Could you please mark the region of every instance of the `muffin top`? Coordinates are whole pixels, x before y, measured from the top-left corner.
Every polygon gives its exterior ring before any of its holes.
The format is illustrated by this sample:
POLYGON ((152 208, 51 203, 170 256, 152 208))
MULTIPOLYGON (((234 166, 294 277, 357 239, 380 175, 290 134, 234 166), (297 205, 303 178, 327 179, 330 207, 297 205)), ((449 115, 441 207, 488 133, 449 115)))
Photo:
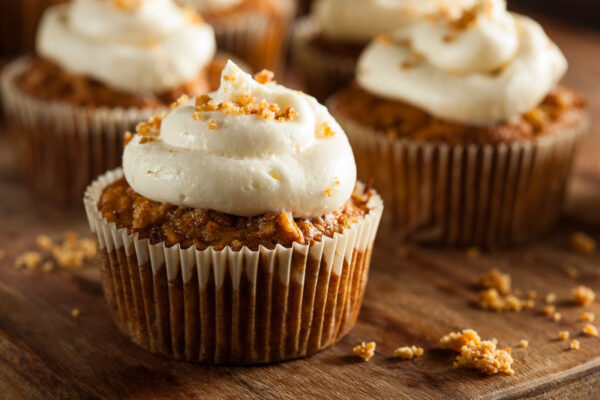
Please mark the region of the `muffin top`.
POLYGON ((474 4, 475 0, 317 0, 313 7, 313 13, 318 22, 323 36, 328 39, 346 43, 358 43, 365 44, 378 34, 390 32, 404 26, 420 16, 433 12, 439 5, 458 6, 465 6, 474 4))
POLYGON ((352 194, 356 181, 356 169, 353 154, 345 133, 325 108, 312 97, 276 84, 267 72, 260 73, 255 80, 230 61, 222 72, 220 88, 215 92, 176 104, 170 112, 138 126, 136 135, 126 145, 123 157, 123 168, 126 179, 135 192, 153 201, 191 208, 212 210, 236 216, 249 217, 271 212, 289 212, 295 217, 318 217, 341 208, 352 194))
POLYGON ((366 91, 382 98, 401 101, 423 109, 435 117, 471 125, 488 126, 507 121, 537 106, 551 91, 566 72, 567 63, 561 51, 552 43, 538 23, 526 17, 507 12, 505 0, 480 0, 468 7, 440 7, 389 35, 380 37, 373 41, 360 57, 357 72, 357 82, 366 91))
POLYGON ((56 63, 66 70, 95 79, 112 88, 132 93, 162 92, 191 80, 212 61, 216 48, 213 29, 202 21, 199 16, 192 11, 180 8, 171 0, 75 0, 70 3, 49 8, 45 13, 40 24, 37 40, 37 51, 40 56, 56 63))

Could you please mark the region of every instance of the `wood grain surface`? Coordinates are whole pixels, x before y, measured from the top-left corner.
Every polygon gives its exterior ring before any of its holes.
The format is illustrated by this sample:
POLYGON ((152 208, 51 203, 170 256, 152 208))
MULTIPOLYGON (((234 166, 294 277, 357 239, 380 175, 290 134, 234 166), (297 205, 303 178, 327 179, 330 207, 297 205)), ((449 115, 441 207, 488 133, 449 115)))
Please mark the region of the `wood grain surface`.
MULTIPOLYGON (((361 315, 355 329, 337 345, 310 358, 266 366, 250 367, 212 367, 173 361, 144 352, 121 336, 110 320, 101 290, 96 262, 74 271, 60 270, 48 272, 13 269, 14 257, 34 247, 35 237, 42 232, 56 238, 69 229, 88 235, 88 227, 79 209, 65 214, 44 206, 43 199, 33 199, 20 183, 7 136, 0 137, 0 248, 7 252, 0 264, 0 399, 114 399, 137 398, 165 399, 246 398, 379 398, 471 399, 488 398, 599 398, 600 339, 577 336, 584 324, 577 321, 583 310, 569 303, 571 288, 584 283, 600 293, 600 251, 585 256, 568 250, 568 236, 575 231, 585 231, 600 241, 600 132, 596 125, 582 148, 571 187, 566 216, 550 235, 526 246, 483 254, 471 260, 462 249, 401 246, 391 232, 380 232, 373 257, 372 270, 361 315), (477 329, 484 338, 496 337, 501 345, 513 347, 515 376, 484 377, 475 372, 452 369, 453 354, 435 349, 441 335, 464 328, 477 329), (511 273, 515 287, 537 290, 540 295, 556 292, 563 320, 557 323, 543 316, 539 297, 534 311, 497 314, 476 309, 476 277, 494 266, 511 273), (390 358, 395 347, 414 344, 425 348, 425 355, 409 362, 390 358), (377 353, 369 363, 358 361, 352 354, 352 346, 367 340, 377 341, 377 353), (568 351, 568 342, 555 340, 559 330, 568 330, 581 341, 581 351, 568 351), (570 265, 580 273, 575 279, 565 272, 570 265), (529 339, 529 348, 518 348, 520 339, 529 339), (73 307, 81 311, 80 318, 71 317, 73 307)), ((585 93, 589 100, 592 117, 600 116, 600 34, 544 20, 551 34, 568 56, 572 65, 565 82, 585 93)), ((600 317, 600 302, 588 308, 600 317)))

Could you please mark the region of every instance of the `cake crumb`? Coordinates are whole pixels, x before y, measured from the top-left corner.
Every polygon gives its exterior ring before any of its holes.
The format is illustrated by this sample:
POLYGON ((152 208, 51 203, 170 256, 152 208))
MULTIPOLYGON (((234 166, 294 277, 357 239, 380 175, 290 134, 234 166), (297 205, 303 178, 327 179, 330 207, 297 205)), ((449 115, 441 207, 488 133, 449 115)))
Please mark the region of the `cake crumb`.
POLYGON ((529 344, 528 340, 522 339, 519 343, 520 347, 525 348, 526 348, 530 345, 529 344))
POLYGON ((479 280, 480 285, 486 288, 491 288, 496 289, 499 293, 503 294, 507 294, 511 292, 511 279, 510 275, 506 273, 502 273, 499 269, 493 268, 485 274, 480 277, 479 280))
POLYGON ((14 268, 19 269, 25 267, 29 269, 35 269, 41 262, 42 258, 40 253, 36 251, 28 251, 18 256, 14 263, 14 268))
POLYGON ((531 299, 527 299, 522 302, 522 306, 524 310, 529 310, 535 307, 535 301, 531 299))
POLYGON ((504 311, 506 307, 506 303, 502 297, 496 289, 490 288, 479 293, 479 300, 478 304, 481 309, 494 311, 499 312, 504 311))
POLYGON ((584 312, 581 316, 581 321, 588 322, 593 322, 595 319, 595 314, 591 312, 584 312))
POLYGON ((335 133, 331 128, 327 122, 323 122, 319 124, 318 124, 315 131, 315 137, 320 138, 331 138, 335 136, 335 133))
POLYGON ((468 247, 465 251, 467 257, 471 259, 474 259, 479 257, 481 253, 478 247, 472 246, 473 247, 468 247))
POLYGON ((569 339, 570 335, 571 334, 567 331, 560 331, 558 336, 560 340, 565 340, 569 339))
POLYGON ((553 321, 556 322, 560 322, 562 319, 562 314, 558 312, 555 312, 552 317, 553 321))
POLYGON ((598 328, 595 326, 588 323, 588 324, 585 325, 582 331, 585 335, 597 337, 598 335, 598 328))
POLYGON ((363 342, 359 345, 355 346, 353 349, 353 353, 364 360, 365 361, 369 361, 375 353, 376 343, 373 341, 367 343, 363 342))
POLYGON ((71 312, 71 316, 74 318, 78 318, 80 315, 80 310, 77 308, 73 308, 71 312))
POLYGON ((581 232, 576 232, 571 235, 570 240, 570 246, 571 250, 575 251, 575 252, 588 254, 594 251, 596 247, 596 242, 593 238, 586 234, 581 232))
POLYGON ((52 240, 48 235, 42 234, 43 235, 38 235, 36 239, 36 244, 39 249, 43 251, 47 251, 51 250, 54 245, 53 241, 52 240))
POLYGON ((487 375, 493 375, 499 373, 503 373, 514 376, 515 372, 512 368, 513 360, 510 349, 497 349, 496 340, 486 340, 472 347, 466 345, 462 347, 459 355, 453 365, 456 368, 466 368, 478 370, 487 375))
POLYGON ((274 74, 272 71, 265 69, 261 70, 261 71, 254 75, 254 78, 258 83, 263 84, 267 84, 273 82, 274 74))
POLYGON ((506 305, 508 309, 512 311, 519 312, 523 309, 523 305, 522 301, 515 296, 513 295, 508 295, 506 299, 506 305))
POLYGON ((548 317, 551 317, 556 311, 556 307, 553 305, 547 305, 543 308, 542 312, 548 317))
POLYGON ((413 359, 413 358, 421 356, 424 352, 423 348, 412 345, 413 346, 408 346, 400 347, 394 350, 394 357, 396 357, 405 360, 413 359))
POLYGON ((570 344, 570 349, 575 350, 579 350, 580 348, 580 343, 577 339, 573 339, 570 344))
POLYGON ((552 304, 556 301, 557 297, 556 294, 551 292, 546 295, 544 300, 546 304, 552 304))
POLYGON ((466 329, 461 332, 452 332, 442 337, 439 342, 439 347, 442 349, 453 350, 459 352, 462 347, 466 345, 469 346, 474 346, 480 344, 481 340, 480 337, 476 331, 472 329, 466 329))
POLYGON ((529 290, 527 294, 528 298, 531 299, 536 299, 538 294, 537 291, 533 290, 529 290))
POLYGON ((575 303, 581 306, 587 306, 591 304, 594 300, 596 296, 594 291, 591 288, 581 285, 573 289, 573 299, 575 303))
POLYGON ((131 141, 133 139, 133 135, 131 131, 126 131, 123 138, 123 145, 124 147, 128 145, 131 141))
POLYGON ((52 261, 46 261, 42 264, 41 268, 43 272, 49 272, 53 270, 54 269, 54 265, 52 261))
POLYGON ((209 119, 208 122, 208 128, 211 130, 215 130, 218 126, 217 122, 213 119, 209 119))

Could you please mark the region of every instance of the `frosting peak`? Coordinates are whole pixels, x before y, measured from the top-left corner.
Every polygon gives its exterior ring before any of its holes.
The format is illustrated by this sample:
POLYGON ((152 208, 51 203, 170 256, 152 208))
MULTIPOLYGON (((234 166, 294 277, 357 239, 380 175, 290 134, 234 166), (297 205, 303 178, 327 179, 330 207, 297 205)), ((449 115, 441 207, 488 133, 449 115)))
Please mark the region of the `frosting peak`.
POLYGON ((56 62, 67 70, 89 76, 117 89, 132 92, 158 92, 167 90, 191 79, 205 67, 214 56, 216 46, 212 28, 202 22, 196 14, 178 7, 172 0, 75 0, 68 4, 51 7, 45 12, 38 32, 37 49, 39 54, 56 62))
POLYGON ((220 88, 213 93, 183 102, 162 119, 159 130, 144 126, 125 148, 123 163, 126 178, 133 189, 152 200, 196 208, 210 209, 241 216, 252 216, 270 212, 288 211, 296 217, 316 217, 340 208, 350 197, 356 183, 356 169, 351 148, 344 132, 323 106, 311 97, 268 81, 263 74, 255 80, 230 61, 223 71, 220 88))
POLYGON ((444 7, 415 20, 405 27, 396 31, 387 40, 374 40, 361 56, 358 64, 357 77, 359 84, 367 90, 381 96, 408 102, 426 110, 436 117, 472 124, 487 125, 505 121, 536 106, 557 83, 566 71, 567 63, 561 52, 549 39, 539 24, 529 18, 507 12, 505 0, 477 0, 473 6, 459 10, 455 8, 450 11, 444 7))

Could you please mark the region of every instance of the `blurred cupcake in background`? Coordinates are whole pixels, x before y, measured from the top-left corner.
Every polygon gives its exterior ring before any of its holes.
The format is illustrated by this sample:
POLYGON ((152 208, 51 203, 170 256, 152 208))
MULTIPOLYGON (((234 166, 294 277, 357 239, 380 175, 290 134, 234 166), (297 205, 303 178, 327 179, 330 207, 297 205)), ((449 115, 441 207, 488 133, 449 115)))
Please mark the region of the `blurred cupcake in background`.
POLYGON ((202 17, 214 28, 219 48, 232 53, 247 63, 254 69, 258 71, 267 68, 278 73, 282 72, 288 35, 288 29, 294 16, 296 6, 294 0, 177 0, 182 4, 191 6, 201 13, 202 17))
POLYGON ((416 17, 431 13, 437 5, 444 3, 462 4, 470 3, 474 0, 405 0, 401 1, 391 0, 315 0, 311 15, 297 20, 293 30, 292 41, 294 61, 307 86, 307 91, 322 100, 353 79, 357 59, 369 41, 379 34, 393 31, 409 23, 416 17))
POLYGON ((346 131, 353 146, 361 179, 374 178, 387 204, 390 220, 405 237, 417 240, 449 244, 505 245, 532 239, 549 229, 560 215, 567 182, 577 144, 588 123, 585 101, 576 91, 557 85, 568 67, 564 56, 538 23, 524 16, 508 13, 504 0, 476 1, 472 7, 444 7, 424 18, 417 18, 410 24, 394 33, 374 40, 362 54, 357 68, 356 81, 332 97, 328 103, 330 110, 346 131))
POLYGON ((140 126, 125 148, 122 169, 106 172, 87 188, 84 200, 91 228, 98 236, 102 257, 103 286, 109 309, 119 330, 142 348, 178 359, 217 364, 252 364, 274 362, 307 356, 334 344, 351 329, 357 318, 366 286, 375 236, 384 205, 375 191, 356 182, 356 166, 347 136, 325 108, 312 97, 274 83, 266 73, 253 78, 231 63, 224 69, 219 90, 190 100, 140 126))
POLYGON ((122 151, 122 134, 155 113, 157 108, 165 108, 184 94, 194 95, 208 92, 218 81, 225 60, 215 58, 216 47, 213 29, 194 12, 179 7, 171 0, 76 0, 71 3, 50 7, 44 15, 39 28, 35 55, 23 57, 9 64, 2 73, 2 89, 6 114, 14 129, 24 172, 36 192, 44 194, 44 198, 58 202, 78 204, 85 188, 93 178, 103 171, 118 165, 122 151))

